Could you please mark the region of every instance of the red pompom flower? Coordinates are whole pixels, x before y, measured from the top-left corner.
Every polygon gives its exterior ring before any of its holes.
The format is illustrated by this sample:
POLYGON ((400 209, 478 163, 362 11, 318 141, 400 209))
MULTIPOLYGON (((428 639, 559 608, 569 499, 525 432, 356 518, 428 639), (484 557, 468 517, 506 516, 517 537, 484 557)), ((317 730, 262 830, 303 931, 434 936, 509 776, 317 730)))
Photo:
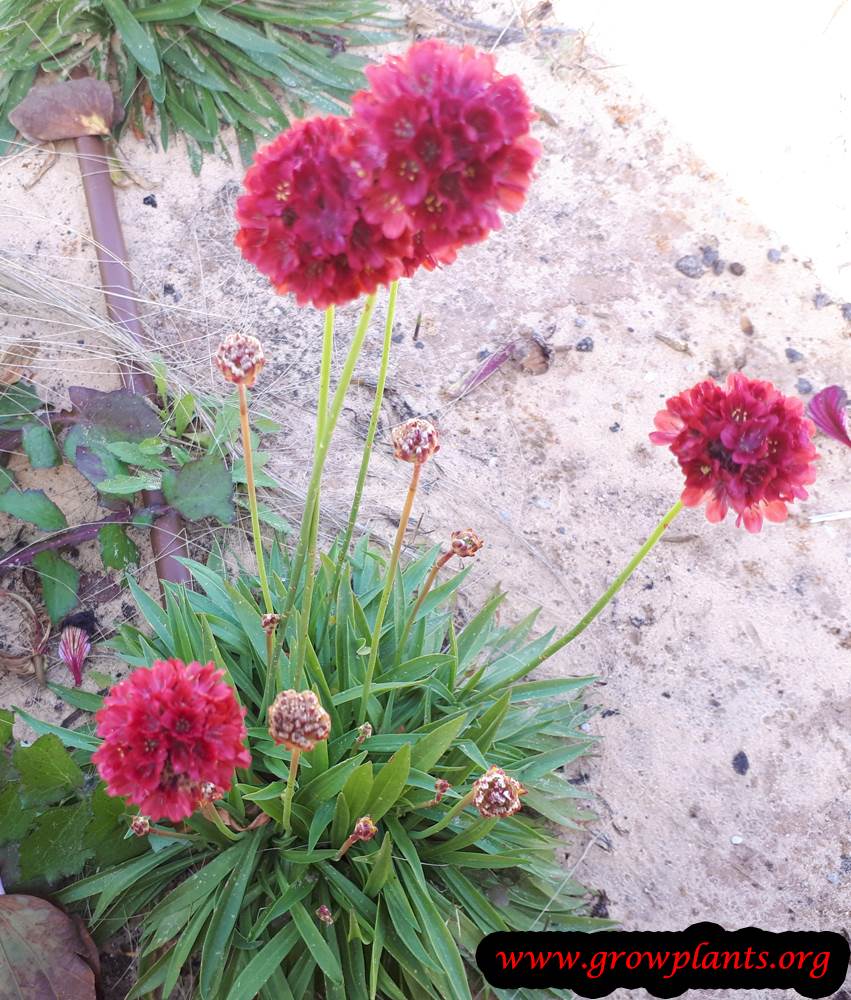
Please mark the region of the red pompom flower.
POLYGON ((761 529, 763 518, 779 523, 788 517, 787 503, 808 497, 805 487, 816 480, 814 461, 818 456, 811 440, 815 427, 805 416, 802 401, 784 396, 769 382, 753 380, 737 372, 728 377, 725 388, 709 379, 670 399, 654 420, 657 430, 649 436, 652 442, 669 446, 685 475, 685 487, 680 499, 685 506, 697 506, 706 498, 706 518, 713 523, 721 522, 730 508, 738 515, 736 523, 755 533, 761 529))
POLYGON ((415 234, 415 252, 406 259, 407 274, 420 264, 431 267, 437 262, 452 262, 457 247, 480 241, 501 225, 498 209, 514 212, 522 206, 541 147, 528 133, 535 116, 518 77, 498 74, 493 57, 469 47, 457 48, 435 39, 414 44, 404 55, 365 69, 371 88, 353 96, 354 118, 366 129, 357 136, 364 150, 361 157, 378 164, 377 181, 367 194, 364 215, 368 222, 381 226, 386 237, 395 238, 407 227, 415 234))
POLYGON ((367 220, 362 210, 363 199, 372 186, 374 165, 356 124, 349 119, 331 116, 299 122, 256 153, 254 163, 245 176, 246 194, 238 199, 236 215, 240 227, 235 240, 244 257, 270 278, 280 293, 293 292, 299 304, 311 302, 318 308, 345 303, 394 280, 403 273, 402 258, 414 253, 411 234, 402 230, 389 234, 367 220))
POLYGON ((92 758, 111 796, 122 796, 139 807, 139 811, 153 820, 166 819, 176 822, 191 815, 204 797, 203 788, 212 785, 225 791, 229 789, 235 768, 249 766, 251 758, 245 743, 244 709, 239 706, 232 688, 222 681, 223 672, 210 663, 204 665, 173 660, 155 662, 150 669, 139 668, 111 689, 96 717, 98 734, 104 741, 92 758))

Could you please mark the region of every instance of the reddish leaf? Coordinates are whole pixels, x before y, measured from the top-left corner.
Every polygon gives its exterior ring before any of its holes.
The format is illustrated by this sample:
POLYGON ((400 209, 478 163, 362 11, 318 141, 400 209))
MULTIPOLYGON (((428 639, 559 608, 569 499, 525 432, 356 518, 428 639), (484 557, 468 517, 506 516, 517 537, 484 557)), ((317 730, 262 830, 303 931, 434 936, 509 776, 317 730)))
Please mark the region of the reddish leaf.
POLYGON ((95 135, 107 135, 116 119, 115 99, 107 82, 88 77, 33 88, 8 116, 11 123, 28 139, 35 141, 47 141, 95 135))
POLYGON ((160 419, 142 397, 124 389, 106 392, 84 387, 73 386, 67 391, 81 423, 96 426, 107 441, 120 441, 139 442, 159 435, 162 428, 160 419))
POLYGON ((24 895, 0 895, 0 1000, 53 1000, 60 997, 64 1000, 95 1000, 98 971, 95 951, 87 932, 59 909, 43 899, 24 895))
POLYGON ((813 397, 808 406, 808 414, 821 432, 834 439, 851 447, 851 438, 846 427, 846 408, 848 399, 847 394, 843 388, 837 385, 833 385, 822 390, 813 397))

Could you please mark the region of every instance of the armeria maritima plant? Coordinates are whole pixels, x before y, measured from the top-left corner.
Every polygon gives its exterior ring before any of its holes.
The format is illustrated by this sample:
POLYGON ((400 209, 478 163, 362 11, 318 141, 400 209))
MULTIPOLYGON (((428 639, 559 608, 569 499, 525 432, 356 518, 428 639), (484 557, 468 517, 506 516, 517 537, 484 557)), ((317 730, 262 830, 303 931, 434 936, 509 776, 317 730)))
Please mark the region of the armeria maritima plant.
POLYGON ((654 441, 671 446, 686 478, 685 491, 598 601, 567 634, 531 637, 536 615, 509 624, 497 622, 501 593, 463 621, 452 597, 473 565, 499 556, 472 528, 447 532, 444 543, 402 559, 420 478, 440 476, 438 429, 421 416, 392 430, 395 475, 411 475, 389 557, 372 549, 367 535, 352 543, 387 376, 399 276, 453 259, 460 246, 481 239, 522 203, 540 149, 528 133, 533 115, 518 80, 498 75, 492 57, 428 41, 369 73, 372 91, 357 97, 353 119, 321 118, 295 126, 258 155, 238 210, 241 248, 281 289, 325 308, 313 461, 297 543, 262 544, 254 479, 248 390, 263 364, 263 348, 249 333, 227 336, 215 360, 238 391, 256 571, 230 570, 226 558, 186 563, 199 590, 166 586, 164 610, 135 590, 152 629, 124 625, 112 645, 137 671, 113 689, 97 717, 98 731, 67 734, 105 779, 107 813, 96 826, 118 840, 126 833, 134 854, 67 887, 59 895, 65 905, 86 905, 97 933, 142 913, 136 996, 158 990, 171 997, 186 967, 199 1000, 248 1000, 270 996, 467 1000, 489 989, 472 960, 481 937, 494 931, 591 930, 611 925, 582 913, 584 890, 563 870, 563 841, 552 826, 575 828, 589 817, 563 770, 593 745, 584 728, 591 711, 578 695, 591 677, 528 678, 533 670, 591 625, 686 504, 706 503, 712 521, 730 509, 749 530, 782 514, 813 480, 812 428, 797 404, 766 383, 735 375, 724 388, 708 381, 674 398, 658 418, 654 441), (324 466, 382 284, 390 285, 376 393, 348 522, 327 552, 319 547, 320 489, 324 466), (335 305, 363 295, 364 307, 332 393, 335 305), (439 582, 439 570, 457 556, 462 569, 439 582), (207 662, 184 666, 174 656, 207 662))

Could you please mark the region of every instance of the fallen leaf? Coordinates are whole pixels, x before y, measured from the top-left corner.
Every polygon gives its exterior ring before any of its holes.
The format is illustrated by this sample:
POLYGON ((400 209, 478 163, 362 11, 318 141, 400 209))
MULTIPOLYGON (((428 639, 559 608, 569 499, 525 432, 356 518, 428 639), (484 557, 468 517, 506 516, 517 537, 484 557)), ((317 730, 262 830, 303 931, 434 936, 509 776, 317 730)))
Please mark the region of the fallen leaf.
POLYGON ((38 354, 38 346, 24 341, 20 341, 6 346, 0 355, 0 385, 11 385, 17 383, 21 378, 24 371, 38 354))
POLYGON ((115 102, 111 88, 105 81, 87 77, 32 88, 28 94, 8 116, 10 122, 30 141, 47 141, 96 135, 108 135, 116 119, 115 102))
POLYGON ((95 951, 86 930, 46 900, 26 895, 2 895, 0 899, 0 1000, 40 1000, 61 996, 65 1000, 95 1000, 97 979, 99 974, 95 951))

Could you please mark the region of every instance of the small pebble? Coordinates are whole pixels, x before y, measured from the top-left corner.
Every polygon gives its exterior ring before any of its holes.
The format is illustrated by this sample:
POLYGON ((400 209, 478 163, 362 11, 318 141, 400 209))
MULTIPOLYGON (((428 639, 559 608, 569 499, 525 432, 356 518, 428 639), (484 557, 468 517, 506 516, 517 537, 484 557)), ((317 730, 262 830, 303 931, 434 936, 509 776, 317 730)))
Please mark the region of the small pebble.
POLYGON ((391 341, 396 344, 401 343, 404 339, 404 333, 394 333, 391 337, 391 341))
POLYGON ((745 272, 745 266, 738 262, 734 262, 729 264, 729 270, 733 275, 738 276, 742 276, 745 272))
POLYGON ((832 301, 829 296, 822 292, 819 292, 813 296, 813 304, 816 309, 820 309, 824 308, 832 303, 832 301))
POLYGON ((144 205, 153 208, 157 208, 157 200, 155 195, 151 193, 143 197, 142 201, 144 205))
POLYGON ((743 837, 739 835, 734 835, 729 838, 732 845, 739 845, 743 843, 743 837))
POLYGON ((851 303, 846 303, 842 305, 841 310, 843 318, 847 321, 851 321, 851 303))
POLYGON ((810 394, 815 390, 811 382, 805 378, 799 377, 796 383, 797 392, 803 395, 810 394))
POLYGON ((716 248, 708 247, 701 248, 703 264, 707 267, 712 267, 719 258, 719 254, 716 248))
POLYGON ((562 526, 561 526, 557 528, 557 532, 561 535, 565 535, 566 533, 566 528, 562 526))
POLYGON ((713 267, 713 271, 715 275, 720 275, 724 271, 726 264, 725 260, 719 259, 714 262, 713 267))
POLYGON ((829 873, 826 877, 829 882, 834 885, 838 884, 840 880, 840 876, 839 873, 829 873))
POLYGON ((422 340, 418 340, 414 342, 414 347, 421 350, 425 348, 425 344, 422 340))
POLYGON ((591 352, 594 348, 594 340, 590 337, 585 337, 575 344, 575 349, 579 352, 591 352))
POLYGON ((621 430, 621 426, 618 422, 614 422, 609 428, 610 432, 615 433, 621 430))
POLYGON ((679 259, 675 265, 676 269, 686 276, 695 279, 700 278, 704 272, 701 259, 695 255, 686 255, 679 259))
POLYGON ((785 351, 786 358, 793 363, 802 361, 804 359, 804 355, 796 349, 792 348, 787 348, 785 351))
POLYGON ((768 250, 767 255, 768 260, 773 263, 777 263, 782 260, 781 253, 778 249, 772 248, 768 250))
POLYGON ((750 766, 749 759, 744 751, 738 751, 732 759, 732 766, 735 772, 740 775, 746 774, 750 766))
POLYGON ((586 319, 580 316, 576 316, 574 320, 574 325, 578 328, 583 328, 586 323, 586 319))

